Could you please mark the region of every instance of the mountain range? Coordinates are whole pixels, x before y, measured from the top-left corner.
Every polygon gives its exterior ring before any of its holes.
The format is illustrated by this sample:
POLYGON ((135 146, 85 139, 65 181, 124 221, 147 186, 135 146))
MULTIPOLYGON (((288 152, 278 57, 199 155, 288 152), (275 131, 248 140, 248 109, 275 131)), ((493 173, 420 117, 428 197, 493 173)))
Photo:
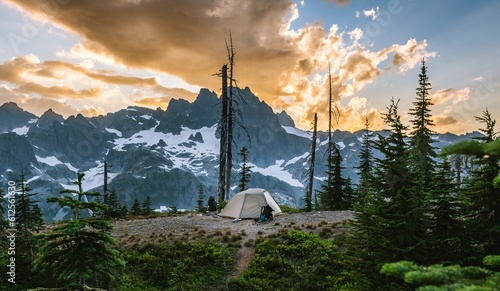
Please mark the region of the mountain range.
MULTIPOLYGON (((154 208, 175 206, 179 209, 194 209, 197 204, 199 186, 203 188, 206 197, 217 194, 219 150, 219 137, 220 103, 217 94, 206 89, 201 89, 195 101, 191 102, 181 99, 171 99, 165 111, 132 106, 104 116, 88 117, 79 114, 65 118, 50 109, 40 116, 27 112, 11 101, 0 106, 0 184, 5 194, 8 181, 20 179, 20 173, 24 174, 44 213, 44 218, 49 221, 68 218, 68 209, 60 210, 58 206, 46 203, 46 197, 60 195, 59 190, 78 188, 73 184, 78 172, 85 172, 83 190, 103 191, 104 177, 104 162, 108 164, 108 189, 114 189, 121 203, 130 207, 135 199, 141 202, 149 195, 154 208)), ((311 142, 311 134, 295 127, 293 119, 284 111, 277 113, 267 104, 252 93, 249 88, 237 89, 238 103, 236 118, 239 124, 235 126, 233 148, 234 156, 231 188, 232 194, 236 194, 242 158, 237 154, 243 146, 249 150, 248 159, 252 167, 249 187, 267 189, 279 203, 297 207, 302 206, 307 177, 308 161, 311 142)), ((332 137, 341 150, 344 161, 344 177, 350 177, 354 184, 358 181, 356 169, 364 131, 350 132, 336 130, 332 137)), ((314 188, 319 189, 326 175, 326 159, 327 133, 319 132, 317 136, 317 149, 314 188)), ((436 135, 434 146, 438 148, 480 135, 477 131, 462 135, 448 133, 436 135)), ((382 136, 387 131, 379 131, 382 136)))

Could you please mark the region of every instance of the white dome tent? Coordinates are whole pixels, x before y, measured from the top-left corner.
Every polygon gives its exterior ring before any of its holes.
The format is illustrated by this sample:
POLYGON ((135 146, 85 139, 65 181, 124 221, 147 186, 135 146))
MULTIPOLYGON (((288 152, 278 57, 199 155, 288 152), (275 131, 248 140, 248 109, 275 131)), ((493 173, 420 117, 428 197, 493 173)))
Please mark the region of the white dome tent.
POLYGON ((257 218, 260 216, 262 207, 268 205, 274 210, 272 215, 275 215, 282 212, 280 208, 276 202, 271 196, 269 192, 263 189, 255 188, 250 188, 234 195, 227 204, 224 208, 219 214, 220 216, 233 218, 238 219, 257 218))

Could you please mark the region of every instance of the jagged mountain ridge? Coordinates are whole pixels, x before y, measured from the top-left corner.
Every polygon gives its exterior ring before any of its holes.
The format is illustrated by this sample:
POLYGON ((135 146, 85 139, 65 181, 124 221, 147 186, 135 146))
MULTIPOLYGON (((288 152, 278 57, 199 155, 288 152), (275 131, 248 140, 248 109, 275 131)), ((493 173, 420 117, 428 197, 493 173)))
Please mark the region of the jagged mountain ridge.
MULTIPOLYGON (((131 206, 136 197, 140 202, 150 195, 154 207, 167 206, 192 209, 196 207, 198 188, 201 184, 206 196, 216 195, 218 172, 219 136, 217 125, 220 118, 219 101, 217 94, 203 88, 194 102, 172 98, 166 110, 131 107, 103 116, 89 118, 79 115, 65 119, 51 110, 38 117, 20 108, 14 103, 6 103, 0 107, 0 181, 5 185, 9 180, 18 180, 20 173, 24 173, 32 188, 38 195, 47 220, 60 219, 68 214, 64 211, 58 211, 58 206, 45 203, 47 197, 57 195, 61 189, 76 187, 72 183, 76 178, 76 171, 85 172, 84 189, 102 191, 104 160, 109 164, 109 189, 115 189, 121 202, 131 206)), ((310 149, 310 134, 296 128, 292 119, 285 112, 275 113, 272 108, 253 94, 249 88, 238 90, 239 121, 245 125, 246 130, 236 127, 234 148, 233 195, 237 190, 239 164, 237 152, 244 146, 250 150, 249 160, 253 167, 249 186, 267 188, 280 203, 301 206, 307 174, 307 160, 310 149)), ((344 157, 344 174, 356 182, 357 178, 354 167, 358 165, 358 155, 361 145, 362 131, 353 133, 336 131, 334 137, 344 157)), ((326 134, 321 132, 318 136, 318 150, 315 175, 315 188, 319 189, 325 173, 326 134)), ((435 146, 440 147, 478 134, 474 133, 460 136, 451 134, 439 135, 435 146)))

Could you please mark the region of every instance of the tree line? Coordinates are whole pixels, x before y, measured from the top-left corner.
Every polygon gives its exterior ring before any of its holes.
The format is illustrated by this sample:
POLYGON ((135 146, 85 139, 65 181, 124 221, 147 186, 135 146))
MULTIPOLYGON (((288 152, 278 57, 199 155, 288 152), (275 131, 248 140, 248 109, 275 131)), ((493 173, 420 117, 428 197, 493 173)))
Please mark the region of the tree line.
POLYGON ((483 257, 500 254, 500 190, 498 183, 500 153, 483 154, 479 149, 493 142, 498 145, 496 123, 488 109, 480 116, 474 118, 484 126, 480 130, 483 135, 474 141, 445 148, 439 154, 433 145, 435 132, 431 112, 432 103, 430 97, 431 84, 428 77, 426 63, 422 61, 415 101, 410 111, 411 118, 410 127, 402 123, 398 100, 392 99, 382 118, 390 129, 388 135, 372 134, 367 121, 357 168, 360 178, 357 186, 353 191, 347 179, 342 178, 342 158, 337 148, 333 146, 333 152, 328 159, 327 179, 319 192, 319 201, 307 200, 309 207, 319 210, 354 210, 354 216, 351 231, 346 246, 352 272, 367 280, 370 289, 387 290, 401 286, 379 272, 385 262, 410 261, 420 265, 445 264, 482 265, 483 257), (467 158, 471 164, 465 169, 462 162, 467 158), (372 155, 377 150, 379 158, 372 155))

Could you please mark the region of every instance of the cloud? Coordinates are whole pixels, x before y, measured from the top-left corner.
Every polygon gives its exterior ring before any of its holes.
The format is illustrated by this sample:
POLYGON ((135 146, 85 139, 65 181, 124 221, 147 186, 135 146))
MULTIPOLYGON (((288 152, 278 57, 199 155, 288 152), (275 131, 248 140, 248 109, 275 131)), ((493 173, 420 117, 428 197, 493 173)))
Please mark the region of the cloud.
MULTIPOLYGON (((259 97, 278 110, 284 109, 291 113, 299 126, 307 127, 314 112, 324 113, 328 86, 326 81, 328 63, 331 67, 333 92, 335 100, 353 96, 367 85, 373 83, 388 68, 381 68, 384 61, 392 58, 390 70, 395 73, 402 73, 412 68, 423 58, 433 57, 435 53, 427 52, 427 42, 411 39, 405 44, 396 44, 378 51, 372 51, 358 43, 363 31, 341 32, 335 24, 326 30, 321 23, 310 23, 298 29, 291 29, 291 24, 298 16, 297 4, 290 0, 261 1, 241 0, 217 0, 199 1, 195 0, 99 1, 66 1, 52 9, 41 10, 38 2, 29 0, 6 0, 27 10, 29 14, 46 20, 82 38, 71 50, 58 52, 58 56, 76 60, 91 59, 121 68, 145 69, 177 76, 189 84, 216 90, 221 87, 219 78, 213 76, 227 60, 227 54, 225 44, 231 31, 236 52, 235 77, 241 85, 250 87, 259 97)), ((70 71, 102 84, 86 83, 86 87, 75 91, 83 96, 93 94, 84 90, 99 89, 103 93, 107 89, 104 85, 117 85, 138 86, 131 96, 135 102, 151 103, 154 99, 165 100, 175 95, 164 90, 154 78, 138 78, 113 75, 92 70, 86 67, 48 61, 41 64, 36 77, 43 78, 54 78, 63 71, 70 71), (142 87, 152 92, 139 92, 142 87)), ((72 84, 43 84, 53 90, 71 87, 72 84)), ((11 75, 5 74, 3 78, 19 83, 15 72, 11 75)), ((336 4, 347 5, 351 1, 343 0, 327 0, 336 4)), ((184 98, 193 98, 190 92, 181 92, 184 98)))
POLYGON ((165 109, 172 98, 170 97, 145 97, 134 101, 136 104, 140 106, 152 108, 156 108, 160 107, 165 109))
POLYGON ((376 7, 369 10, 363 10, 363 13, 365 17, 371 17, 373 21, 379 16, 380 12, 379 7, 376 7))
POLYGON ((50 108, 56 112, 66 117, 78 114, 78 112, 75 108, 68 104, 57 100, 49 99, 34 98, 26 94, 22 94, 15 91, 3 84, 0 88, 0 104, 7 102, 14 102, 18 104, 21 108, 38 116, 40 116, 46 111, 50 108))
POLYGON ((94 116, 105 115, 106 113, 103 109, 99 107, 97 108, 92 105, 84 105, 82 111, 81 109, 81 114, 83 114, 85 116, 94 116))
POLYGON ((434 122, 437 127, 441 127, 454 124, 458 122, 457 121, 454 117, 442 114, 440 115, 436 115, 434 118, 434 122))
POLYGON ((88 98, 96 98, 100 95, 101 91, 99 88, 93 88, 80 90, 76 90, 73 88, 62 86, 51 86, 47 87, 40 84, 30 82, 22 85, 16 90, 21 93, 25 93, 29 94, 31 93, 40 95, 45 97, 54 98, 67 98, 71 99, 88 98))
POLYGON ((459 89, 449 88, 440 90, 435 92, 432 92, 429 97, 431 101, 434 105, 438 105, 451 101, 454 105, 464 101, 468 99, 470 96, 470 88, 466 87, 467 88, 459 89))

